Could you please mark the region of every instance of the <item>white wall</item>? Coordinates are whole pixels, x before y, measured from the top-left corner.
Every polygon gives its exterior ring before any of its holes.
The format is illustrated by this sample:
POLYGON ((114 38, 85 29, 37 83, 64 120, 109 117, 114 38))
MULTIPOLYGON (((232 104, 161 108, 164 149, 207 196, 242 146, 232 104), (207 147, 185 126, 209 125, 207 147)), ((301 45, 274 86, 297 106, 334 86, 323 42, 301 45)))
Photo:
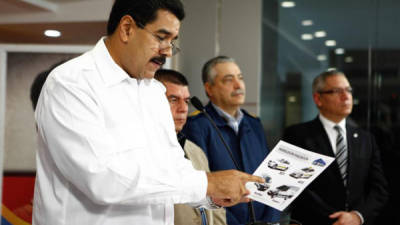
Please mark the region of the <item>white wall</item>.
POLYGON ((180 37, 180 45, 183 51, 179 58, 179 69, 189 79, 191 94, 198 96, 205 104, 208 100, 204 92, 201 77, 201 69, 204 63, 209 59, 215 56, 215 52, 219 43, 220 55, 226 55, 235 58, 244 75, 247 91, 246 101, 244 108, 257 115, 259 111, 259 102, 261 71, 261 36, 262 0, 245 1, 241 0, 226 0, 222 1, 221 15, 217 16, 217 8, 219 0, 183 0, 186 12, 186 17, 183 22, 180 37), (216 33, 218 21, 220 22, 220 26, 219 39, 217 40, 216 33))
POLYGON ((5 126, 4 167, 4 172, 17 171, 35 171, 36 166, 35 157, 37 143, 36 142, 37 137, 36 132, 33 108, 30 99, 30 89, 31 85, 38 74, 46 70, 55 63, 75 57, 78 54, 32 53, 25 53, 9 53, 7 56, 7 78, 6 101, 5 126))

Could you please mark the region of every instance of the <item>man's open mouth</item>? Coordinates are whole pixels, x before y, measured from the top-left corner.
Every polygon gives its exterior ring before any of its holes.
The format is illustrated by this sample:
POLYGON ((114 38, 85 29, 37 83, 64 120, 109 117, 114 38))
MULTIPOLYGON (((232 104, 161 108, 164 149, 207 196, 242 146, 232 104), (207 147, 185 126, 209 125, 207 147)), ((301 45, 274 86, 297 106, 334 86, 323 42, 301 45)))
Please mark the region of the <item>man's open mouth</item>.
POLYGON ((164 64, 165 64, 166 59, 164 58, 166 57, 161 56, 159 57, 155 57, 150 60, 152 62, 157 64, 161 66, 164 64))

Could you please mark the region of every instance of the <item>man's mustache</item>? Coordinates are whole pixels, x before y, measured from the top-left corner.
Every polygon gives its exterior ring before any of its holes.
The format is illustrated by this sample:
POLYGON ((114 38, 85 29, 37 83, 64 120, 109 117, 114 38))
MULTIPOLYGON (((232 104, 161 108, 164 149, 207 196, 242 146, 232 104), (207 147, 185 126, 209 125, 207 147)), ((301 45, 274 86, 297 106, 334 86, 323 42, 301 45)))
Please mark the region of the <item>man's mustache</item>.
POLYGON ((242 94, 244 95, 245 93, 246 92, 242 89, 238 89, 231 93, 231 96, 234 96, 242 94))
POLYGON ((164 65, 166 61, 166 57, 164 56, 157 56, 159 57, 155 57, 151 59, 151 60, 156 62, 157 64, 164 65))

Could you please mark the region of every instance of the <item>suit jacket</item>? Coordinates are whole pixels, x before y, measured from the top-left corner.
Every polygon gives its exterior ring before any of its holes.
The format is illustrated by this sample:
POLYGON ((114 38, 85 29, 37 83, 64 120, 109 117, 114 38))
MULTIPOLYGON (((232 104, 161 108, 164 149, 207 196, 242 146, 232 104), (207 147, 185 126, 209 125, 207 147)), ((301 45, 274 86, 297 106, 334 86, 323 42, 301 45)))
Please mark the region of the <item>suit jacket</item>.
MULTIPOLYGON (((388 198, 387 185, 383 172, 380 159, 380 155, 374 139, 370 134, 358 128, 347 123, 346 125, 348 156, 348 173, 347 186, 345 187, 343 183, 338 165, 335 160, 319 177, 317 177, 292 205, 292 218, 300 221, 305 225, 319 225, 332 224, 334 220, 329 219, 328 215, 336 211, 349 211, 356 210, 361 213, 365 221, 364 224, 369 225, 373 224, 376 217, 385 204, 388 198)), ((335 157, 327 134, 319 118, 318 117, 312 121, 292 126, 285 129, 282 140, 314 152, 329 156, 335 157)))
MULTIPOLYGON (((185 204, 174 204, 174 225, 202 225, 200 210, 185 204)), ((206 156, 199 146, 188 140, 185 140, 183 136, 179 141, 183 147, 185 153, 185 157, 189 159, 192 163, 194 168, 198 170, 203 170, 209 172, 208 161, 206 156)), ((221 208, 222 209, 209 210, 205 210, 207 218, 208 225, 226 225, 226 216, 225 209, 221 208)))
MULTIPOLYGON (((209 102, 205 109, 216 124, 232 152, 235 159, 239 165, 239 169, 247 173, 252 174, 261 163, 269 152, 264 134, 263 128, 259 119, 253 116, 249 115, 246 111, 242 110, 243 114, 243 118, 239 126, 239 132, 237 135, 234 131, 222 117, 218 114, 213 106, 209 102)), ((189 118, 182 132, 187 136, 187 138, 197 144, 206 154, 209 161, 209 166, 211 171, 225 170, 232 169, 237 169, 234 164, 218 135, 215 129, 203 113, 193 113, 189 118)), ((249 212, 247 203, 243 203, 230 207, 226 208, 227 219, 228 225, 246 224, 249 220, 249 212)), ((267 222, 277 222, 280 218, 280 213, 279 211, 258 202, 253 202, 256 220, 267 222)))

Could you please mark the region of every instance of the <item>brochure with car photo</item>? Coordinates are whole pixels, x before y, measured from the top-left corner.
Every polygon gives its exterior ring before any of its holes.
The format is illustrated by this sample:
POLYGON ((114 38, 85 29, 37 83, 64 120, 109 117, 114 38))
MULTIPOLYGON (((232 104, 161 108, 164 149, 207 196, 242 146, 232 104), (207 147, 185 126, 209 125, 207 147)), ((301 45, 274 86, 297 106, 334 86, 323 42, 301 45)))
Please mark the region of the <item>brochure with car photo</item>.
POLYGON ((250 192, 249 198, 255 200, 282 211, 317 177, 334 161, 334 158, 309 151, 283 141, 280 141, 260 165, 253 174, 264 178, 266 182, 262 183, 249 182, 245 185, 250 192))

